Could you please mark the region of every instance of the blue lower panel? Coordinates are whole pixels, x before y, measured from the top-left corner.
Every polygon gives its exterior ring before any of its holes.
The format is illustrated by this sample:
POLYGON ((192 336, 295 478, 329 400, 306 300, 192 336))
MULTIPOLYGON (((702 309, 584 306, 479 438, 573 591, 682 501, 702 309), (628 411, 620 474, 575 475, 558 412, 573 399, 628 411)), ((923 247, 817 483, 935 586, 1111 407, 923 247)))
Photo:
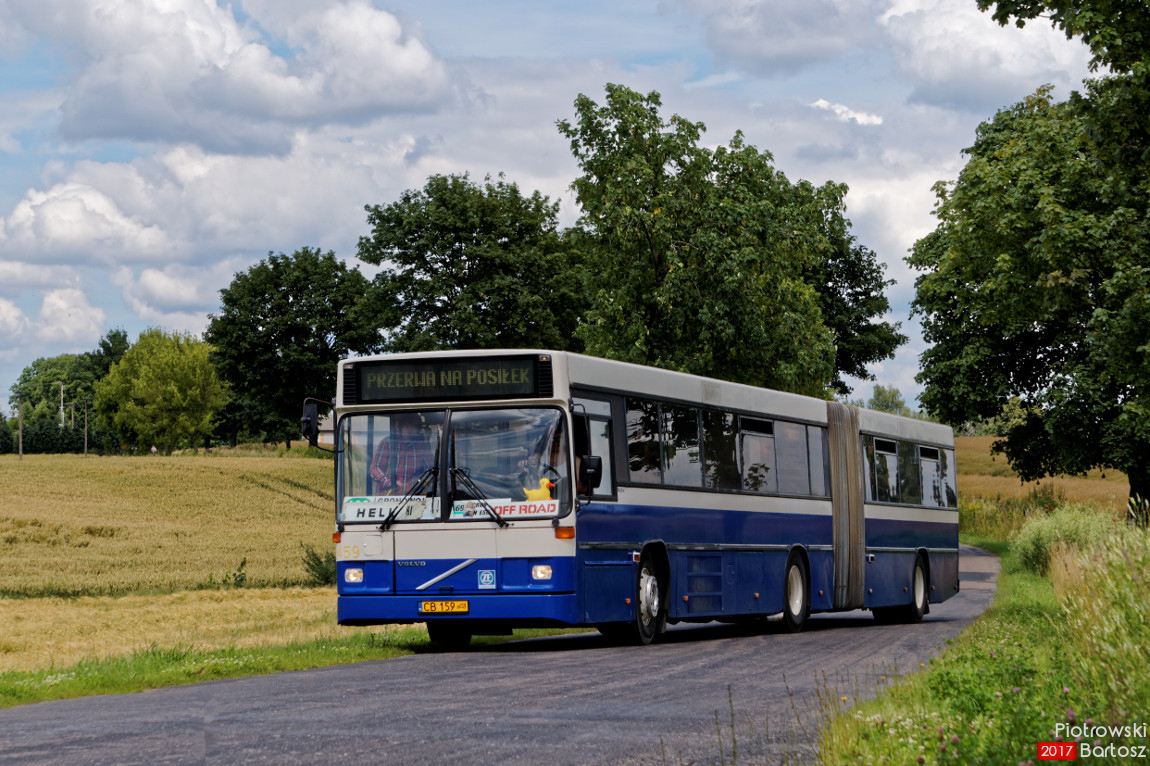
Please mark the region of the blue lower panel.
POLYGON ((560 623, 570 625, 578 624, 576 594, 537 594, 523 595, 501 594, 477 595, 473 594, 446 596, 438 594, 434 596, 383 596, 365 595, 339 596, 337 606, 337 619, 340 624, 377 624, 423 622, 431 618, 442 620, 465 620, 502 621, 527 625, 533 623, 560 623), (420 612, 420 604, 425 601, 440 601, 444 600, 465 601, 469 604, 467 613, 425 615, 420 612))

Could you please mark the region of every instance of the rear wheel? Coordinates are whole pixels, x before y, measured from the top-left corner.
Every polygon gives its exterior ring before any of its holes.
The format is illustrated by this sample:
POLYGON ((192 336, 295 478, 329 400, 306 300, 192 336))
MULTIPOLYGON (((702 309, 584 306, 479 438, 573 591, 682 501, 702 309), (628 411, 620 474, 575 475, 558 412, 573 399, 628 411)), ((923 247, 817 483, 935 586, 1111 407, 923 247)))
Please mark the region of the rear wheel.
POLYGON ((927 609, 928 588, 925 563, 921 554, 916 556, 911 589, 913 599, 911 604, 904 608, 904 621, 908 623, 917 623, 921 621, 927 609))
POLYGON ((928 604, 928 580, 926 572, 926 565, 922 555, 918 554, 915 559, 914 568, 912 574, 910 591, 912 599, 911 603, 900 606, 876 608, 872 610, 875 620, 881 624, 911 624, 920 622, 927 610, 928 604))
POLYGON ((809 576, 804 557, 796 550, 792 550, 787 560, 784 576, 784 607, 783 614, 785 627, 791 632, 797 632, 801 631, 809 615, 810 609, 810 593, 809 576))
POLYGON ((464 649, 468 647, 472 638, 472 634, 465 624, 447 621, 431 621, 426 624, 431 643, 441 648, 454 651, 464 649))

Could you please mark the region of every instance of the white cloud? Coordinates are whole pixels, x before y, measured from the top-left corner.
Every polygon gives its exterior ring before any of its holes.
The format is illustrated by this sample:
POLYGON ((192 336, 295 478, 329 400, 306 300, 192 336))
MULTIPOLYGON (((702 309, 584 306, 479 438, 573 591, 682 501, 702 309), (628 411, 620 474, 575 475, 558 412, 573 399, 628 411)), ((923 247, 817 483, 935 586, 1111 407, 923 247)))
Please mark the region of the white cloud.
POLYGON ((0 298, 0 338, 15 340, 22 336, 28 331, 30 324, 28 319, 24 312, 11 301, 0 298))
POLYGON ((137 276, 129 267, 121 267, 113 273, 112 282, 120 288, 125 302, 141 318, 151 321, 168 314, 192 313, 204 314, 217 309, 219 304, 219 291, 230 283, 235 273, 248 267, 250 258, 233 256, 201 267, 175 263, 161 268, 145 268, 137 276))
POLYGON ((242 152, 286 151, 297 127, 340 123, 359 124, 385 114, 430 111, 453 98, 455 85, 446 67, 420 38, 408 35, 396 17, 359 0, 335 4, 299 17, 289 30, 287 41, 294 49, 289 57, 274 54, 253 29, 239 25, 230 7, 221 8, 214 0, 169 0, 147 3, 114 3, 103 0, 8 0, 8 11, 24 28, 67 49, 82 71, 68 89, 62 108, 61 132, 69 139, 109 138, 174 143, 193 141, 217 151, 242 152))
POLYGON ((816 63, 838 59, 863 50, 881 35, 876 20, 890 3, 886 2, 861 2, 857 0, 672 0, 677 4, 702 16, 708 46, 719 60, 736 64, 745 70, 763 74, 776 74, 792 72, 816 63))
POLYGON ((0 260, 0 293, 14 295, 27 288, 40 289, 78 286, 80 280, 74 269, 64 266, 50 266, 15 260, 0 260))
POLYGON ((80 289, 68 288, 49 291, 44 297, 40 310, 35 334, 38 341, 45 343, 59 343, 77 347, 94 346, 102 335, 107 316, 103 309, 90 305, 87 297, 80 289))
POLYGON ((54 185, 46 191, 29 190, 7 218, 0 222, 0 252, 16 255, 38 255, 45 259, 114 261, 126 258, 152 257, 169 251, 171 247, 161 229, 124 212, 117 200, 104 191, 78 179, 54 185))
POLYGON ((860 125, 881 125, 884 120, 881 116, 853 110, 844 105, 830 102, 824 99, 820 99, 808 105, 813 108, 830 111, 842 122, 854 122, 860 125))
POLYGON ((1064 34, 1044 24, 1032 22, 1024 28, 999 26, 988 14, 979 11, 974 3, 955 3, 948 0, 899 0, 881 20, 887 30, 898 67, 913 85, 912 101, 974 111, 989 117, 995 109, 1017 102, 1044 83, 1052 83, 1066 91, 1078 86, 1087 69, 1089 50, 1079 42, 1067 40, 1064 34))

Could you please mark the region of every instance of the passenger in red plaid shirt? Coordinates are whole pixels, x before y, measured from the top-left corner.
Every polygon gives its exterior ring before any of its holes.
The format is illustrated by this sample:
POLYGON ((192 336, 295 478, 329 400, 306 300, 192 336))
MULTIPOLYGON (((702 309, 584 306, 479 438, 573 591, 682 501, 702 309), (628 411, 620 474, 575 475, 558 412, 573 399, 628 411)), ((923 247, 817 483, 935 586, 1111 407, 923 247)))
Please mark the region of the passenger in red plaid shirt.
POLYGON ((398 415, 393 417, 393 428, 390 434, 379 442, 371 467, 371 474, 376 483, 376 492, 380 494, 404 494, 409 490, 416 479, 427 469, 434 465, 434 453, 425 433, 420 427, 419 417, 414 415, 398 415))

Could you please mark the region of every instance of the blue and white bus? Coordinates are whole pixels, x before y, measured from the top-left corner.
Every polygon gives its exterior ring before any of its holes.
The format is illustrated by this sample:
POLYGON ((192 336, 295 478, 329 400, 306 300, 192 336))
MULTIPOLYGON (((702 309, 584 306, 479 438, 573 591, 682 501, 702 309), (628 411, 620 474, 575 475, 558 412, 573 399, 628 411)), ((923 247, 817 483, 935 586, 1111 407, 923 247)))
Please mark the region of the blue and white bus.
POLYGON ((433 642, 458 648, 480 634, 508 634, 513 627, 587 626, 646 645, 676 622, 756 621, 780 614, 788 630, 799 631, 811 613, 867 608, 882 622, 912 622, 958 591, 958 516, 952 431, 945 426, 782 392, 564 352, 510 350, 396 354, 347 359, 339 363, 336 404, 336 541, 339 624, 426 623, 433 642))

